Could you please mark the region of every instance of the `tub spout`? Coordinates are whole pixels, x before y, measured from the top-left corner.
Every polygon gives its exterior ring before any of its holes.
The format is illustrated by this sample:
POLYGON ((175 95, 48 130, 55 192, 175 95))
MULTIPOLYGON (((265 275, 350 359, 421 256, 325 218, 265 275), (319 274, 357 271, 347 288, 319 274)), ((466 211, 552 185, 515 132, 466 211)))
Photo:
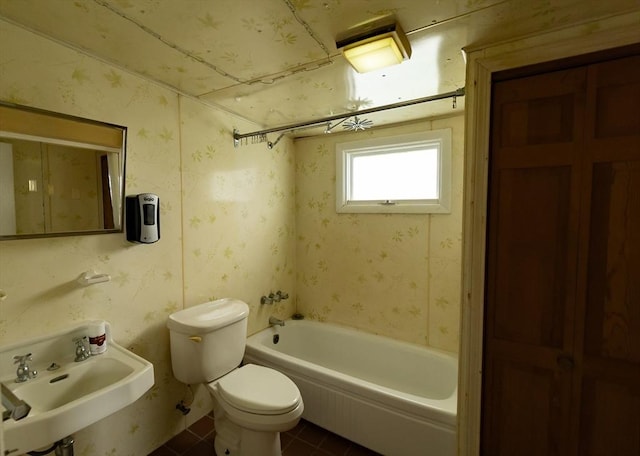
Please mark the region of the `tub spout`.
POLYGON ((285 322, 282 320, 272 316, 269 319, 269 324, 272 326, 277 325, 281 326, 285 326, 285 322))

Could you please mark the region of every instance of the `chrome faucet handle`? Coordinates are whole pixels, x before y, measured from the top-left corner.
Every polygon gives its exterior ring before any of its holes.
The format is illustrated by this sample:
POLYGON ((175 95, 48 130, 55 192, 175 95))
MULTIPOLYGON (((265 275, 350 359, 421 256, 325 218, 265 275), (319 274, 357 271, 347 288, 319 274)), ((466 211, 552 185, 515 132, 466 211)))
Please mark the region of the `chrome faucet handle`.
POLYGON ((21 355, 14 355, 13 360, 14 360, 14 364, 18 364, 19 363, 22 365, 28 363, 26 362, 32 361, 32 353, 27 353, 29 354, 21 355))
POLYGON ((278 301, 283 300, 285 300, 289 298, 289 297, 288 293, 278 290, 276 293, 277 298, 278 296, 278 301))
POLYGON ((85 360, 89 358, 90 354, 87 350, 84 344, 85 337, 77 337, 72 340, 76 343, 75 352, 75 362, 80 362, 85 360))
POLYGON ((24 355, 15 355, 13 358, 14 360, 14 364, 19 364, 19 365, 16 371, 16 382, 20 383, 26 381, 31 378, 34 378, 38 375, 36 370, 31 370, 28 362, 32 361, 32 355, 33 354, 29 353, 24 355))

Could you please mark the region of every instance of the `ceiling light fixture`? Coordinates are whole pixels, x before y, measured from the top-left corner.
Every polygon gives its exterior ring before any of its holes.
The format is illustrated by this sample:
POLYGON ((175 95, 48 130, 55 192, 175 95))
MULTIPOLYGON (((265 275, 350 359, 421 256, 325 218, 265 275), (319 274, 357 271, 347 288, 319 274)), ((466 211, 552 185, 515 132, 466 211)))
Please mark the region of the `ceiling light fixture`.
POLYGON ((339 37, 336 43, 337 48, 341 50, 345 57, 357 72, 364 73, 400 63, 411 58, 411 46, 401 27, 394 19, 386 18, 356 28, 346 32, 346 37, 339 37))

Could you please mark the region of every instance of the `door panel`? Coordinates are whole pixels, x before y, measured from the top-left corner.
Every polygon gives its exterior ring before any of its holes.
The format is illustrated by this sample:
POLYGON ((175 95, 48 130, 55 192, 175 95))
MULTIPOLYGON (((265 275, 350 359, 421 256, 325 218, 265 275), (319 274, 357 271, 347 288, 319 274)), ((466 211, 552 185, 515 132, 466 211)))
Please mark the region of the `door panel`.
POLYGON ((593 127, 589 129, 595 140, 604 140, 614 138, 626 138, 635 143, 637 152, 640 127, 640 117, 638 113, 640 98, 640 56, 633 56, 589 66, 589 90, 590 116, 593 127))
POLYGON ((563 349, 564 310, 567 293, 567 259, 571 168, 567 166, 546 168, 506 169, 499 171, 498 184, 500 189, 509 189, 497 195, 497 203, 501 210, 496 229, 500 241, 496 248, 497 263, 495 273, 495 282, 500 285, 500 292, 495 294, 493 337, 518 343, 558 348, 563 349))
POLYGON ((579 454, 586 456, 611 456, 615 455, 628 456, 640 454, 640 398, 640 388, 636 379, 630 379, 626 382, 603 379, 600 372, 594 372, 594 375, 585 375, 582 387, 582 395, 580 419, 582 429, 581 433, 579 454))
POLYGON ((493 102, 489 229, 487 268, 487 307, 485 326, 485 360, 483 387, 483 423, 481 443, 483 455, 568 455, 565 437, 569 431, 570 396, 573 366, 573 317, 575 301, 576 267, 574 258, 577 254, 580 194, 580 152, 583 148, 584 96, 587 72, 583 69, 574 69, 546 75, 501 83, 495 86, 493 102))
POLYGON ((539 98, 515 101, 504 105, 504 122, 502 126, 502 146, 508 147, 556 143, 561 142, 569 142, 573 140, 573 132, 572 123, 574 119, 573 109, 575 102, 573 93, 561 93, 555 96, 547 96, 539 98))
POLYGON ((588 264, 585 347, 585 356, 610 358, 640 364, 640 157, 638 161, 599 163, 594 166, 591 205, 591 222, 588 264))
POLYGON ((494 386, 497 393, 494 399, 495 412, 492 416, 491 427, 500 431, 501 439, 493 439, 484 446, 483 453, 489 455, 502 456, 521 455, 566 455, 561 436, 566 430, 566 413, 568 406, 566 400, 570 386, 570 379, 568 374, 559 373, 553 365, 548 368, 532 366, 528 363, 499 358, 493 365, 492 373, 495 380, 494 386), (522 394, 524 390, 528 394, 522 394))
POLYGON ((493 84, 487 255, 481 449, 484 455, 634 456, 640 454, 640 114, 640 55, 544 74, 503 81, 493 84))
POLYGON ((583 328, 579 327, 577 347, 581 349, 582 376, 575 381, 575 389, 581 400, 574 406, 574 412, 579 418, 575 421, 573 433, 579 443, 579 455, 640 455, 640 117, 637 112, 640 101, 640 55, 589 66, 588 83, 585 162, 584 169, 588 176, 583 194, 582 224, 586 227, 580 251, 584 260, 584 286, 579 287, 578 300, 583 328))

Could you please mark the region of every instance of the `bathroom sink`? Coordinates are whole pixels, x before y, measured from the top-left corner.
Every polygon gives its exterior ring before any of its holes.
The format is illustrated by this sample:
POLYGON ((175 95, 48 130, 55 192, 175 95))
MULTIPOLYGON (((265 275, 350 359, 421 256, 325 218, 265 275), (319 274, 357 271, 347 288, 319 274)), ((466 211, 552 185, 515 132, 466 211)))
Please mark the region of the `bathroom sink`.
POLYGON ((75 362, 75 344, 72 340, 87 334, 88 323, 65 331, 0 348, 0 380, 18 400, 26 402, 31 408, 27 416, 18 420, 9 419, 3 422, 5 449, 12 454, 20 454, 46 447, 123 408, 139 399, 153 384, 153 368, 152 364, 114 342, 111 336, 110 326, 106 324, 108 350, 104 353, 92 356, 83 361, 75 362), (29 365, 31 370, 37 370, 37 375, 24 382, 16 382, 16 366, 12 357, 31 353, 32 361, 29 365))

